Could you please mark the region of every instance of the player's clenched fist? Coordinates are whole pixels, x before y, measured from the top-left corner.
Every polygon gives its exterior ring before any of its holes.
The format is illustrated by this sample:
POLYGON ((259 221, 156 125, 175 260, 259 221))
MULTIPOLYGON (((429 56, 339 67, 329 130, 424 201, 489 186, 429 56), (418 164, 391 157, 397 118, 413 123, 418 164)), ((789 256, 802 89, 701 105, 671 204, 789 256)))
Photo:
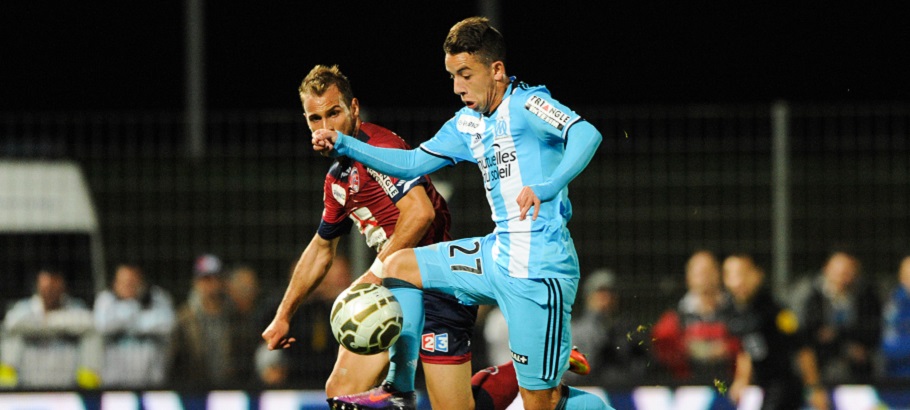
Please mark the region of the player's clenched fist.
POLYGON ((324 129, 316 129, 312 135, 312 144, 314 151, 320 152, 323 155, 328 155, 332 150, 337 139, 337 132, 332 130, 324 129))
POLYGON ((265 341, 269 350, 288 348, 296 339, 292 337, 288 337, 289 327, 288 321, 276 318, 267 328, 262 334, 262 337, 265 341))

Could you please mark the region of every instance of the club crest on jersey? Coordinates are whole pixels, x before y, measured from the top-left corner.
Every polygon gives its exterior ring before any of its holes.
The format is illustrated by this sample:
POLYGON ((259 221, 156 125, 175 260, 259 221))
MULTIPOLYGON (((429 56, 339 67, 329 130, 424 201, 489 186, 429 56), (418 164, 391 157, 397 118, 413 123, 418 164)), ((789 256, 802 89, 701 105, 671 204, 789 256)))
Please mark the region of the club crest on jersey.
POLYGON ((561 131, 569 121, 569 115, 564 113, 550 102, 536 95, 532 95, 528 99, 525 104, 526 109, 546 122, 561 131))
POLYGON ((349 181, 349 186, 352 193, 358 193, 360 188, 360 184, 359 173, 356 168, 352 168, 350 172, 349 181))
POLYGON ((332 194, 335 200, 341 205, 345 205, 346 199, 346 190, 338 184, 333 183, 331 186, 332 190, 332 194))
POLYGON ((471 134, 483 133, 483 121, 479 118, 471 116, 466 114, 461 114, 456 122, 456 127, 459 132, 471 134))
POLYGON ((500 117, 496 122, 494 130, 494 140, 498 140, 508 136, 508 129, 506 125, 506 121, 500 117))

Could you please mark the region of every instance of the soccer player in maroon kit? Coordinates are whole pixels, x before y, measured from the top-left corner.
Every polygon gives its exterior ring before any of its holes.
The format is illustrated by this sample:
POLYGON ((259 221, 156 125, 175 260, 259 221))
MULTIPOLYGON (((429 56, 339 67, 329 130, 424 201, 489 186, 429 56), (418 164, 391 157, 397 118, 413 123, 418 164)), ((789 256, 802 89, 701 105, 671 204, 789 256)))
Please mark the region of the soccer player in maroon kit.
MULTIPOLYGON (((368 243, 378 254, 370 269, 354 282, 380 283, 383 259, 397 250, 451 240, 449 233, 450 217, 445 201, 426 175, 410 181, 399 180, 376 172, 351 159, 342 157, 335 160, 325 179, 324 210, 318 231, 300 257, 274 319, 261 335, 270 349, 287 348, 295 339, 288 336, 291 318, 301 303, 319 284, 331 265, 340 237, 356 225, 368 243)), ((476 408, 506 408, 517 395, 518 387, 512 362, 477 373, 472 388, 470 342, 478 307, 459 304, 454 297, 428 291, 425 300, 425 323, 420 353, 431 403, 434 409, 469 409, 476 396, 476 408)), ((298 89, 310 130, 324 128, 341 131, 376 146, 408 149, 407 143, 391 131, 375 124, 362 122, 359 115, 359 101, 353 97, 348 79, 336 68, 316 65, 298 89)), ((326 396, 331 397, 365 391, 380 381, 388 361, 388 353, 366 356, 340 349, 335 366, 326 384, 326 396)), ((412 408, 416 400, 412 397, 377 397, 377 407, 412 408)), ((584 360, 579 353, 575 358, 584 360)))

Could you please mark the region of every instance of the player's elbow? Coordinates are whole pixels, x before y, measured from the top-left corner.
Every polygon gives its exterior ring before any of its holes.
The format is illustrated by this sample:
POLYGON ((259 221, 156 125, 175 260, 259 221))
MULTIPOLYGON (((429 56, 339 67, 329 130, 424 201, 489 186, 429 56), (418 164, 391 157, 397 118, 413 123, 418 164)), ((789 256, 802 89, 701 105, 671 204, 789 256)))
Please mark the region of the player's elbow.
POLYGON ((597 149, 603 140, 602 134, 592 125, 588 123, 588 128, 587 130, 589 134, 589 139, 588 137, 589 144, 593 150, 597 149))
POLYGON ((584 121, 578 123, 569 129, 568 140, 570 144, 577 144, 578 147, 582 147, 586 150, 594 151, 598 148, 602 141, 604 136, 591 123, 584 121))

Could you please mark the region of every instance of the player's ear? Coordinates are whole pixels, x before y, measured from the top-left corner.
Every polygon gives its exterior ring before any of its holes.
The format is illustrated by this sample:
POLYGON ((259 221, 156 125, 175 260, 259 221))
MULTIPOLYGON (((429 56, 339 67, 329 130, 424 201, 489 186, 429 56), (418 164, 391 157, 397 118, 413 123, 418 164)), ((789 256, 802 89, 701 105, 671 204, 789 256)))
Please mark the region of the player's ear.
POLYGON ((356 98, 352 98, 351 105, 351 112, 354 117, 357 118, 359 117, 359 100, 356 98))
POLYGON ((501 81, 506 77, 504 63, 501 61, 494 61, 491 65, 491 69, 494 81, 501 81))

